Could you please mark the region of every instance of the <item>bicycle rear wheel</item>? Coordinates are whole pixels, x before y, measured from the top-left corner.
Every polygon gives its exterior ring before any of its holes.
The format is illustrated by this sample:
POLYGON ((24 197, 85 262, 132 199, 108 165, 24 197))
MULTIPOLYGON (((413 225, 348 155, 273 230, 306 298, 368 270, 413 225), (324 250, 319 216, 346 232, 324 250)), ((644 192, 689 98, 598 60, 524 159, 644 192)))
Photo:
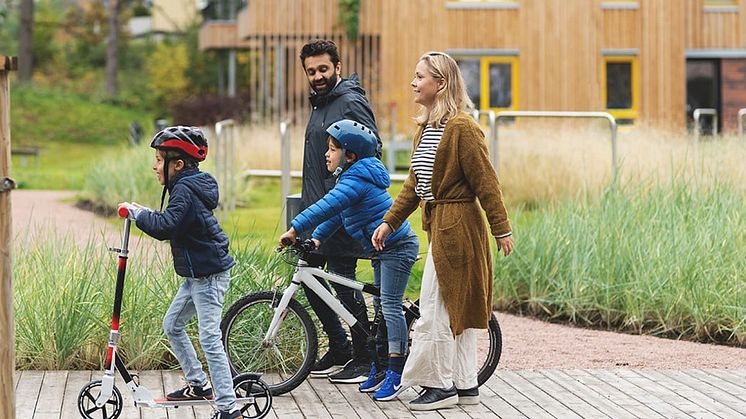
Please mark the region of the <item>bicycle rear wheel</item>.
POLYGON ((274 310, 282 295, 269 291, 261 291, 244 296, 233 304, 226 313, 221 323, 223 343, 233 375, 243 372, 255 372, 263 374, 261 378, 268 386, 273 396, 283 394, 294 389, 303 382, 310 372, 317 355, 318 339, 315 327, 309 313, 293 298, 282 316, 282 320, 275 339, 270 342, 265 342, 264 337, 274 314, 274 310))
MULTIPOLYGON (((501 330, 496 317, 493 313, 488 324, 488 329, 479 329, 477 340, 477 364, 479 368, 477 375, 478 386, 483 385, 492 376, 498 365, 501 356, 502 346, 502 341, 501 330)), ((405 309, 405 315, 409 332, 409 343, 411 347, 412 339, 411 334, 415 323, 419 316, 419 299, 413 305, 405 309)))

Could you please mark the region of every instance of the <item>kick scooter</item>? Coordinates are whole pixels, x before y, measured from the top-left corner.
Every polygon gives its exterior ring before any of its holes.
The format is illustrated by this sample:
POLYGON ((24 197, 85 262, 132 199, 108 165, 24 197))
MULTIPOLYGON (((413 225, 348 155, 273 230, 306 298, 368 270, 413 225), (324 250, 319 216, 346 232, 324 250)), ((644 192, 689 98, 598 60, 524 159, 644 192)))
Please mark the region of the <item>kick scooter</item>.
MULTIPOLYGON (((119 208, 118 215, 124 219, 124 225, 121 248, 108 249, 118 253, 118 268, 111 329, 107 349, 104 374, 100 380, 91 381, 82 388, 77 399, 79 412, 84 419, 117 419, 121 413, 123 405, 122 395, 114 384, 115 371, 119 372, 131 394, 137 407, 165 408, 177 408, 181 406, 209 405, 215 402, 208 400, 170 401, 163 399, 156 399, 148 389, 138 383, 137 376, 129 373, 122 358, 117 352, 117 344, 120 336, 119 327, 120 315, 126 268, 128 257, 128 246, 131 223, 127 209, 119 208)), ((243 373, 235 376, 233 382, 237 403, 244 419, 264 418, 269 412, 273 401, 269 387, 260 379, 261 373, 243 373)))

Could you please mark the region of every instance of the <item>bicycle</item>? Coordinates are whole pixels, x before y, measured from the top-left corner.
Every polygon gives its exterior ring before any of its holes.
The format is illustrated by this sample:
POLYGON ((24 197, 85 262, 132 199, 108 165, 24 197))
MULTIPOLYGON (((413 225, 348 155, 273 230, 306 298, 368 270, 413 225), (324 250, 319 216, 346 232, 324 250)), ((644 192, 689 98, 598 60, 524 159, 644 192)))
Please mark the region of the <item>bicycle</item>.
MULTIPOLYGON (((164 399, 157 399, 147 388, 140 384, 137 375, 129 373, 122 357, 117 351, 120 335, 119 328, 122 300, 128 255, 128 250, 131 222, 126 208, 120 208, 117 214, 125 220, 121 248, 109 248, 109 250, 118 253, 118 265, 112 321, 105 361, 105 370, 101 379, 90 381, 80 390, 77 400, 78 409, 82 418, 91 419, 117 419, 121 413, 123 406, 123 398, 115 383, 115 372, 119 372, 137 407, 164 408, 177 408, 181 406, 206 405, 214 405, 212 400, 171 401, 164 399)), ((239 374, 234 374, 233 383, 237 403, 243 419, 261 419, 269 413, 272 403, 271 392, 258 373, 252 372, 246 372, 239 374)))
MULTIPOLYGON (((381 309, 372 322, 371 331, 361 325, 353 315, 314 277, 321 278, 375 296, 379 295, 378 288, 309 266, 307 260, 311 251, 316 249, 311 239, 276 250, 284 255, 288 255, 286 262, 295 266, 291 281, 284 290, 260 291, 251 293, 234 302, 224 316, 221 323, 223 342, 232 372, 236 374, 242 371, 254 371, 262 373, 262 377, 273 395, 280 395, 291 391, 301 384, 308 376, 316 359, 318 350, 318 338, 315 324, 308 312, 294 297, 303 283, 312 292, 316 293, 356 333, 363 333, 369 340, 374 337, 383 320, 381 309), (296 256, 298 261, 289 261, 296 256)), ((492 313, 488 329, 484 330, 477 341, 482 346, 488 341, 487 351, 478 355, 478 385, 484 384, 494 372, 499 362, 502 348, 502 336, 496 317, 492 313)), ((406 299, 402 306, 410 335, 415 322, 419 317, 419 302, 406 299)))

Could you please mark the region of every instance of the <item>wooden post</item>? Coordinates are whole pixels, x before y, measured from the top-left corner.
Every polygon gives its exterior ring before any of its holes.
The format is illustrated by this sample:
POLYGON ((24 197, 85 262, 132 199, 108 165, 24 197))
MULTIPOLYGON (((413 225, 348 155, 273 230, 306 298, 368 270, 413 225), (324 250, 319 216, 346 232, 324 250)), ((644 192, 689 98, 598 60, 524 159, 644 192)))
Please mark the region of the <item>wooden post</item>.
POLYGON ((10 156, 11 145, 10 128, 10 102, 9 73, 17 69, 17 57, 0 56, 0 418, 15 418, 14 369, 14 334, 11 249, 12 240, 11 221, 11 204, 10 191, 14 186, 14 182, 9 178, 11 161, 10 156))

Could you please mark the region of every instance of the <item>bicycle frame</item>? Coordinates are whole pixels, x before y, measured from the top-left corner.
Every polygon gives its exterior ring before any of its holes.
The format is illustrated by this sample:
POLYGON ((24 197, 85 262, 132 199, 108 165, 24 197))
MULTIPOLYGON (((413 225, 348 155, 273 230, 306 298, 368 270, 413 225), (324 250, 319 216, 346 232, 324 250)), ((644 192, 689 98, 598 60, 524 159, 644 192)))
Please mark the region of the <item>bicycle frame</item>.
POLYGON ((358 290, 379 297, 379 289, 369 284, 364 284, 318 268, 309 266, 301 257, 298 262, 290 284, 284 291, 275 311, 269 327, 265 335, 264 342, 271 343, 274 339, 288 307, 289 303, 303 284, 323 300, 326 305, 330 308, 354 330, 368 337, 372 336, 367 327, 360 324, 353 314, 346 309, 316 277, 322 278, 354 290, 358 290))

